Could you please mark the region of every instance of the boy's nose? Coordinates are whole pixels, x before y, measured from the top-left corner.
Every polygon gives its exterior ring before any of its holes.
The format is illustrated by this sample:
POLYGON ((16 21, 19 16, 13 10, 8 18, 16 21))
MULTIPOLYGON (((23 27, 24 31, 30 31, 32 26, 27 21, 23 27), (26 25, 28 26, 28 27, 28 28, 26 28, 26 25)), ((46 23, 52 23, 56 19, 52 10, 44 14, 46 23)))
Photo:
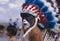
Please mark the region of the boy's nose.
POLYGON ((23 18, 23 22, 26 22, 28 20, 24 19, 23 18))

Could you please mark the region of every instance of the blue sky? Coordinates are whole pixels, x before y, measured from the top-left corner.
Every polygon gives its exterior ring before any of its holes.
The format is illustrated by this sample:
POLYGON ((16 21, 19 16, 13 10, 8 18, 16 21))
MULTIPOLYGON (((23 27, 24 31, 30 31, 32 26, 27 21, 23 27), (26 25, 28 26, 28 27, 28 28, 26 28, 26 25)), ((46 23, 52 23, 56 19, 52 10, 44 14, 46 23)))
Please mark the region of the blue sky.
MULTIPOLYGON (((0 22, 8 22, 11 17, 13 20, 13 21, 17 18, 21 19, 20 14, 21 7, 22 5, 25 1, 26 0, 0 0, 0 22)), ((21 20, 20 21, 21 23, 21 20)))

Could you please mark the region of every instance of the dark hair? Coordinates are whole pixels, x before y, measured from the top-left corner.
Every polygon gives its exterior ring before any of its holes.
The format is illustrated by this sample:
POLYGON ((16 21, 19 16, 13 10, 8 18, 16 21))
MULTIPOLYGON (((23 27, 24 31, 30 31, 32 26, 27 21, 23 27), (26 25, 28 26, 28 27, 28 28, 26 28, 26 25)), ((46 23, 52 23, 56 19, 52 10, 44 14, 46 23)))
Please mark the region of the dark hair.
POLYGON ((22 22, 24 18, 25 19, 29 22, 31 26, 33 26, 35 22, 35 16, 32 15, 28 13, 22 13, 20 14, 22 18, 22 22))
POLYGON ((3 30, 4 28, 4 26, 2 25, 0 25, 0 30, 3 30))
POLYGON ((17 31, 17 30, 16 26, 12 25, 9 25, 7 28, 7 32, 14 36, 16 35, 17 31))

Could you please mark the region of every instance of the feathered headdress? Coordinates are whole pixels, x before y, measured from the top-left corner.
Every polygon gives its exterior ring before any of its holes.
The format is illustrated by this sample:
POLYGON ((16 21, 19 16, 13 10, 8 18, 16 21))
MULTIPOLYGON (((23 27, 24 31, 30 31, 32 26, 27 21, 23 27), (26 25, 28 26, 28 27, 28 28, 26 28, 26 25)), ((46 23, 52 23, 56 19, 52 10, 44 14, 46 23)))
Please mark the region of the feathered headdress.
MULTIPOLYGON (((42 10, 42 16, 43 14, 46 19, 46 21, 47 21, 45 26, 50 27, 48 28, 53 28, 55 25, 54 17, 51 10, 50 12, 48 8, 50 8, 44 4, 45 3, 40 0, 26 0, 24 4, 23 5, 23 11, 25 12, 30 12, 30 14, 34 13, 32 14, 36 13, 40 13, 42 10), (33 8, 33 9, 32 10, 32 8, 33 8), (30 10, 31 11, 29 11, 29 10, 30 10), (35 11, 34 12, 34 10, 35 10, 35 11)), ((38 15, 40 14, 35 14, 38 15)), ((40 16, 40 18, 41 18, 41 17, 40 16)))

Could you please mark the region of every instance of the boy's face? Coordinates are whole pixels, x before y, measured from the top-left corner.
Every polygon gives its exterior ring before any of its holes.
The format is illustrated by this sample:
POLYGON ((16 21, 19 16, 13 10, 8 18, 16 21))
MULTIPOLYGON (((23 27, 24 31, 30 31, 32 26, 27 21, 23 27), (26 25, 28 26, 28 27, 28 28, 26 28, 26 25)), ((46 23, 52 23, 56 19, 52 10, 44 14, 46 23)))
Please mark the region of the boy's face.
POLYGON ((35 23, 35 17, 27 13, 23 13, 25 14, 21 13, 22 21, 23 26, 25 29, 30 27, 34 25, 33 24, 35 23))
POLYGON ((22 22, 24 29, 26 29, 30 27, 30 23, 25 19, 23 19, 22 22))

